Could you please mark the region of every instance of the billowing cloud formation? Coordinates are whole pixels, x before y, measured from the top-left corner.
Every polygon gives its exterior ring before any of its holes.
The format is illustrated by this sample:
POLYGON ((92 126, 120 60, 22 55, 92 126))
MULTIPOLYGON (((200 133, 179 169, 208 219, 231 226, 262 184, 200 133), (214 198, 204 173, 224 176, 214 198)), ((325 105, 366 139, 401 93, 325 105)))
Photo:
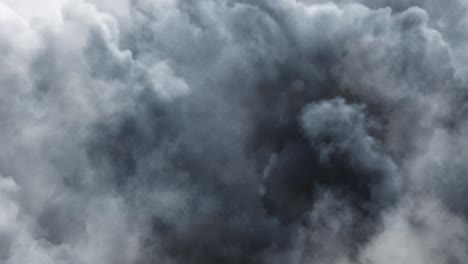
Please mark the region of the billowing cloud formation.
POLYGON ((466 110, 467 36, 464 29, 468 19, 466 2, 458 0, 434 1, 206 0, 189 1, 175 0, 49 0, 45 6, 26 0, 0 0, 0 144, 0 262, 8 264, 39 263, 79 264, 216 263, 328 263, 332 264, 459 263, 468 262, 468 207, 464 204, 468 182, 465 175, 468 171, 468 122, 466 110))

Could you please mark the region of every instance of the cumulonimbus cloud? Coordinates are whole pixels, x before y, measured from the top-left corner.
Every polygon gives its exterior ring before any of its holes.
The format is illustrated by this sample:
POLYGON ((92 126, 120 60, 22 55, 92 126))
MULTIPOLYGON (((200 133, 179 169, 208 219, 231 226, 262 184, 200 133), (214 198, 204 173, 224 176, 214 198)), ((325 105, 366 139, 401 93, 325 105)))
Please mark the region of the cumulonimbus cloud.
POLYGON ((184 1, 180 0, 49 0, 47 6, 29 0, 0 1, 0 230, 0 262, 8 264, 41 263, 229 263, 330 263, 334 264, 441 263, 463 263, 467 261, 468 209, 464 203, 468 182, 465 178, 467 151, 466 79, 467 5, 463 0, 429 1, 211 0, 184 1))

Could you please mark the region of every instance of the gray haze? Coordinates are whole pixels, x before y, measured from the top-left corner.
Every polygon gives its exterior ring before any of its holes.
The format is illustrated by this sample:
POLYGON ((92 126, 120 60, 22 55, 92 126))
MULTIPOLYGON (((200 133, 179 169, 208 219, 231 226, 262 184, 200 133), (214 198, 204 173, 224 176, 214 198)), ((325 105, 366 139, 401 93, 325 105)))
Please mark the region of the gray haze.
POLYGON ((0 233, 0 264, 343 264, 468 264, 468 30, 468 0, 335 0, 0 0, 0 233))

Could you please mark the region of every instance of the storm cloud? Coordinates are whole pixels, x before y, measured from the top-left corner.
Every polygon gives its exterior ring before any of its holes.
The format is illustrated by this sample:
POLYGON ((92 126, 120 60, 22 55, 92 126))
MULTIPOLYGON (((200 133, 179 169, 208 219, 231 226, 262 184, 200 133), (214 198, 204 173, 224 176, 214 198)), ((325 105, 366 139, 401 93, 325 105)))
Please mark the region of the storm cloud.
POLYGON ((185 263, 268 264, 295 263, 366 264, 413 263, 417 264, 464 263, 468 261, 468 207, 465 203, 468 187, 468 137, 467 88, 468 36, 466 32, 468 3, 462 0, 435 1, 299 0, 46 0, 39 4, 31 0, 0 0, 0 229, 0 263, 114 264, 185 263))

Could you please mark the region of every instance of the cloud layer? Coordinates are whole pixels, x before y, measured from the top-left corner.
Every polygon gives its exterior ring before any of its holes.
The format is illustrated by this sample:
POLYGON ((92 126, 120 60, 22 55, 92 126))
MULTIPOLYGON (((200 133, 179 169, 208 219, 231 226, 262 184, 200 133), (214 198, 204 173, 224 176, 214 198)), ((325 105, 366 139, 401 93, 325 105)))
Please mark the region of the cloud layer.
POLYGON ((0 0, 0 235, 0 262, 5 264, 44 263, 72 264, 227 263, 283 263, 378 264, 413 263, 417 264, 464 263, 468 260, 468 206, 464 203, 468 184, 468 116, 466 111, 467 37, 464 28, 468 22, 467 3, 461 0, 438 1, 294 0, 115 0, 51 0, 40 6, 29 0, 0 0))

